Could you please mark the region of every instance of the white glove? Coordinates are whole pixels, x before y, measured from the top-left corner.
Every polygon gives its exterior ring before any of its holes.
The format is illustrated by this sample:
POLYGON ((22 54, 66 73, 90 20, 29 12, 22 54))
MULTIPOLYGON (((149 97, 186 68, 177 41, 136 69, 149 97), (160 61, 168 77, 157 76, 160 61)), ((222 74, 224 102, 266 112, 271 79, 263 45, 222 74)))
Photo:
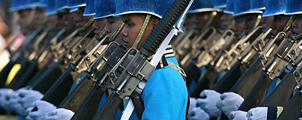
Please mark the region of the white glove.
POLYGON ((197 100, 197 104, 211 116, 209 117, 216 117, 220 116, 221 112, 221 110, 217 108, 216 104, 219 99, 221 94, 213 90, 205 90, 200 93, 200 97, 203 97, 198 99, 197 100))
POLYGON ((189 110, 190 110, 197 107, 197 105, 196 107, 197 102, 195 98, 190 97, 190 103, 189 110))
POLYGON ((26 108, 26 109, 30 107, 31 107, 32 103, 38 100, 41 100, 42 99, 44 95, 38 91, 32 90, 20 90, 19 92, 19 96, 20 98, 18 102, 22 105, 22 107, 26 108))
POLYGON ((52 111, 56 109, 56 107, 52 104, 46 101, 43 101, 39 100, 34 102, 33 101, 31 108, 30 106, 27 110, 29 113, 27 117, 25 117, 29 120, 44 120, 46 115, 47 115, 47 113, 52 111), (38 109, 33 111, 32 111, 34 107, 35 108, 38 109))
POLYGON ((9 109, 12 111, 19 112, 17 110, 22 108, 21 104, 18 103, 19 98, 18 94, 18 90, 15 91, 11 94, 10 95, 8 103, 9 101, 9 109))
POLYGON ((74 114, 75 113, 70 110, 62 108, 57 108, 59 109, 56 109, 50 112, 45 116, 45 120, 70 120, 74 114))
POLYGON ((5 88, 1 88, 0 91, 0 107, 4 108, 6 110, 11 110, 9 109, 10 107, 9 101, 11 94, 13 94, 14 91, 11 89, 5 88))
POLYGON ((232 111, 237 111, 240 106, 243 102, 244 100, 240 95, 233 92, 227 92, 222 94, 221 94, 220 98, 216 105, 217 105, 218 108, 222 111, 223 111, 226 116, 229 116, 232 111))
POLYGON ((230 120, 248 120, 247 116, 246 118, 247 112, 243 111, 239 111, 241 110, 237 111, 232 111, 230 114, 230 116, 228 116, 230 120))
POLYGON ((189 111, 188 116, 188 120, 209 120, 210 118, 210 116, 203 110, 199 107, 196 107, 190 110, 189 111))
POLYGON ((16 109, 17 110, 16 112, 21 116, 27 116, 26 111, 30 106, 31 108, 31 104, 34 102, 43 98, 43 93, 42 95, 39 91, 24 89, 20 89, 22 90, 18 90, 18 103, 22 106, 16 109))
POLYGON ((267 120, 267 117, 268 107, 258 107, 250 109, 247 113, 247 116, 248 120, 267 120))

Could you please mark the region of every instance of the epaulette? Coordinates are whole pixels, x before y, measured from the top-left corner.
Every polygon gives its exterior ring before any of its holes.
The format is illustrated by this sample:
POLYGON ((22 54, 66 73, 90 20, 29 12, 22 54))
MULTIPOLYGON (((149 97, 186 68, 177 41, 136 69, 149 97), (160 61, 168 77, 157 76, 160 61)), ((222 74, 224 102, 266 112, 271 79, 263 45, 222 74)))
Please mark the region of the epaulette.
MULTIPOLYGON (((160 69, 166 67, 164 66, 168 66, 176 70, 177 70, 185 79, 186 75, 184 71, 180 66, 176 65, 175 64, 171 62, 166 60, 166 58, 176 57, 175 56, 175 54, 172 48, 172 45, 168 45, 162 57, 162 58, 156 68, 156 69, 160 69)), ((152 59, 154 57, 152 56, 148 59, 152 59)))

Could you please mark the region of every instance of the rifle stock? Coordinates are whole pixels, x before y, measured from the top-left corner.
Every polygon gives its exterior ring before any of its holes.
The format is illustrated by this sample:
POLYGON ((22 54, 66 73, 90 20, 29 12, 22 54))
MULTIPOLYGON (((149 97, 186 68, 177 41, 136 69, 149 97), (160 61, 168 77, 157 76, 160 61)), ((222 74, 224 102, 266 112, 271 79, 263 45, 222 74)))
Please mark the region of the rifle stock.
POLYGON ((105 103, 100 110, 93 118, 93 120, 101 120, 99 119, 106 120, 113 120, 115 118, 116 114, 117 111, 122 104, 123 100, 116 92, 114 92, 111 94, 110 95, 105 103))
POLYGON ((45 94, 43 98, 41 99, 47 101, 57 106, 61 103, 68 94, 73 82, 73 78, 71 74, 69 73, 74 69, 71 67, 69 67, 56 81, 45 94))
POLYGON ((90 74, 86 72, 85 71, 82 77, 81 76, 81 81, 72 92, 68 94, 65 98, 60 104, 58 107, 60 107, 68 109, 72 111, 76 111, 79 107, 82 102, 89 91, 92 87, 94 82, 91 80, 89 80, 90 74))
POLYGON ((246 98, 246 97, 256 83, 255 77, 259 77, 261 75, 262 71, 262 69, 261 58, 259 57, 243 74, 238 80, 234 86, 229 90, 232 92, 233 92, 237 93, 244 98, 246 98), (254 74, 251 74, 252 73, 254 74))
POLYGON ((61 68, 59 68, 59 63, 60 65, 63 61, 62 59, 57 63, 56 63, 51 66, 42 74, 35 80, 31 80, 34 82, 30 85, 29 86, 33 89, 45 94, 49 89, 56 81, 61 75, 63 72, 61 68))
POLYGON ((195 80, 197 81, 199 78, 201 74, 200 70, 199 69, 195 64, 191 62, 186 68, 185 70, 186 74, 187 72, 186 83, 188 89, 189 87, 190 86, 192 81, 195 80))
POLYGON ((293 73, 295 69, 292 69, 281 81, 279 84, 266 98, 259 106, 267 106, 265 107, 274 106, 281 106, 285 107, 289 100, 292 95, 292 93, 296 84, 295 78, 293 74, 293 73))
POLYGON ((283 111, 278 118, 278 120, 298 120, 300 116, 301 112, 302 102, 302 95, 300 89, 290 100, 288 104, 286 106, 283 111))
POLYGON ((211 89, 216 91, 220 93, 226 92, 230 90, 238 80, 241 76, 244 71, 240 69, 241 65, 241 63, 237 60, 236 64, 223 76, 221 80, 213 85, 211 89))
POLYGON ((258 80, 258 81, 253 88, 239 108, 239 110, 247 111, 252 108, 257 106, 265 99, 266 95, 267 92, 270 85, 272 81, 264 72, 261 77, 258 80))
MULTIPOLYGON (((95 105, 98 105, 103 94, 106 89, 106 88, 99 87, 98 82, 102 79, 108 79, 108 74, 105 73, 109 72, 112 68, 119 60, 123 55, 125 51, 125 47, 122 46, 117 44, 116 42, 112 42, 106 49, 97 59, 88 70, 89 71, 91 72, 91 76, 95 79, 93 80, 89 80, 85 82, 92 83, 94 83, 92 87, 89 91, 83 102, 81 102, 81 103, 72 119, 78 120, 87 119, 92 119, 95 114, 97 111, 97 106, 95 105), (102 60, 107 60, 107 62, 102 64, 102 60)), ((79 84, 84 87, 90 84, 79 84)))
POLYGON ((14 62, 10 61, 9 62, 5 67, 4 67, 0 73, 0 88, 1 88, 5 87, 8 75, 10 71, 13 67, 15 64, 14 62))
MULTIPOLYGON (((87 96, 86 96, 84 100, 76 111, 71 120, 80 120, 87 119, 91 120, 96 113, 97 113, 98 107, 99 104, 102 97, 104 93, 104 90, 101 88, 95 82, 92 87, 89 91, 87 96)), ((112 107, 114 106, 109 106, 112 107)), ((109 110, 111 109, 106 109, 109 110)))
POLYGON ((13 79, 8 86, 10 88, 17 88, 15 87, 16 85, 17 83, 18 85, 18 81, 22 76, 25 71, 27 71, 27 68, 30 64, 30 62, 24 58, 22 56, 23 59, 20 64, 21 64, 21 68, 14 77, 13 79))
POLYGON ((191 93, 190 94, 191 97, 195 97, 198 98, 201 91, 205 89, 209 89, 214 83, 216 79, 216 77, 218 73, 218 72, 214 70, 214 66, 211 66, 211 64, 208 68, 207 73, 206 71, 205 76, 199 78, 198 81, 198 82, 191 93))
POLYGON ((35 60, 34 62, 33 60, 27 68, 26 71, 25 70, 22 76, 18 81, 18 82, 11 88, 15 90, 21 88, 21 87, 25 87, 26 85, 35 74, 38 70, 38 62, 35 60))

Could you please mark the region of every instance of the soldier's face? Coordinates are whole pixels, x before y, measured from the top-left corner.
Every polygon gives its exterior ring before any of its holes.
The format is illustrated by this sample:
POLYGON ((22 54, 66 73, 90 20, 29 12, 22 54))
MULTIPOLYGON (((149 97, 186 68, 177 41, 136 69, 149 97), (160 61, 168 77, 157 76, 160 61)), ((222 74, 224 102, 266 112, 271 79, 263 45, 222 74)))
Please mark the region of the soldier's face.
POLYGON ((77 15, 77 12, 73 12, 71 13, 67 13, 67 14, 63 16, 64 22, 64 26, 66 27, 70 27, 68 26, 72 25, 70 24, 75 22, 74 19, 77 15))
POLYGON ((220 28, 223 29, 223 30, 228 28, 228 27, 231 23, 233 19, 233 15, 232 14, 224 13, 223 14, 221 17, 221 18, 220 22, 221 20, 220 24, 220 28))
POLYGON ((20 26, 22 28, 24 28, 26 25, 27 19, 29 15, 30 17, 30 14, 31 10, 20 10, 18 11, 19 17, 19 18, 17 22, 20 26))
POLYGON ((192 27, 193 23, 194 25, 194 21, 196 18, 197 17, 193 14, 187 14, 186 18, 184 22, 184 27, 188 28, 192 27))
POLYGON ((241 35, 245 30, 245 26, 246 20, 244 15, 239 16, 235 17, 235 23, 233 27, 233 30, 235 34, 236 37, 237 35, 237 37, 241 35))
POLYGON ((84 10, 85 8, 84 7, 80 7, 77 13, 77 17, 75 19, 76 23, 76 27, 79 28, 84 27, 82 26, 86 26, 84 25, 93 17, 91 16, 83 16, 84 10))
POLYGON ((294 35, 298 35, 302 33, 302 15, 297 15, 297 16, 292 25, 292 32, 294 35))
POLYGON ((249 34, 255 27, 256 21, 257 23, 258 14, 249 14, 245 15, 246 17, 246 33, 244 34, 249 34))
MULTIPOLYGON (((135 41, 143 25, 145 19, 145 15, 137 14, 127 14, 129 15, 124 15, 123 14, 122 19, 125 24, 125 26, 122 31, 123 38, 123 42, 127 49, 131 48, 135 41)), ((142 38, 139 42, 137 48, 139 50, 140 50, 144 42, 155 26, 157 25, 158 21, 157 19, 151 19, 148 24, 142 38)))
POLYGON ((273 37, 275 36, 284 29, 290 17, 291 16, 282 15, 281 15, 274 16, 274 19, 271 25, 272 31, 271 33, 273 37))
MULTIPOLYGON (((116 29, 117 29, 121 22, 121 18, 119 17, 108 17, 107 19, 106 17, 107 23, 107 24, 105 28, 106 32, 110 38, 111 37, 112 37, 113 34, 116 29)), ((120 44, 122 41, 122 34, 119 34, 115 40, 117 42, 120 44)))
POLYGON ((102 31, 106 25, 107 22, 106 19, 102 19, 104 18, 95 20, 94 25, 93 23, 94 32, 95 36, 98 36, 102 31))
POLYGON ((262 17, 260 23, 263 28, 267 28, 270 27, 274 18, 274 16, 270 16, 266 17, 262 17))
POLYGON ((47 18, 46 15, 46 9, 38 9, 38 14, 36 18, 36 20, 43 22, 44 22, 48 19, 45 18, 47 18))
POLYGON ((52 15, 48 16, 48 23, 47 21, 48 25, 57 25, 58 21, 58 16, 54 14, 55 15, 52 15))
POLYGON ((196 25, 196 29, 199 30, 201 30, 205 25, 208 21, 210 17, 211 13, 212 12, 206 12, 202 13, 198 13, 196 14, 197 16, 195 21, 196 25))

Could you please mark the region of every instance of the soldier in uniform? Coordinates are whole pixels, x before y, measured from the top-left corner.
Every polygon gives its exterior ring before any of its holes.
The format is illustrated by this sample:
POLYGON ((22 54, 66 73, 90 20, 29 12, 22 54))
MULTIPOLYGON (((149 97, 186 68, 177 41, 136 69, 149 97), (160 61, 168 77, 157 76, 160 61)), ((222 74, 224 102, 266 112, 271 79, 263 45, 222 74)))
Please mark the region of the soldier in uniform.
MULTIPOLYGON (((180 73, 175 69, 171 67, 164 63, 165 65, 155 70, 150 77, 141 95, 144 105, 144 109, 143 114, 141 119, 185 119, 186 115, 186 108, 188 100, 188 95, 184 81, 180 73)), ((125 26, 122 31, 123 37, 123 43, 128 49, 132 46, 142 27, 146 17, 147 16, 151 15, 151 18, 148 24, 141 40, 138 44, 137 49, 141 49, 143 43, 162 17, 166 11, 168 7, 172 4, 173 0, 160 1, 156 0, 143 2, 139 0, 133 0, 131 1, 121 1, 117 3, 117 15, 121 16, 125 26)), ((173 54, 172 48, 166 48, 169 52, 165 54, 166 60, 178 65, 175 58, 173 54)), ((134 112, 131 119, 138 119, 134 112)))
MULTIPOLYGON (((278 119, 278 118, 283 111, 283 107, 281 106, 269 106, 265 107, 256 107, 251 109, 247 112, 243 112, 242 115, 247 117, 244 119, 252 120, 256 120, 261 119, 265 120, 278 119)), ((296 15, 296 18, 292 24, 291 35, 296 36, 300 35, 302 32, 301 25, 302 27, 301 20, 301 11, 302 11, 301 7, 298 6, 302 4, 302 2, 301 1, 293 0, 289 0, 285 1, 286 3, 286 10, 283 10, 283 13, 279 12, 279 13, 284 14, 281 16, 287 16, 287 17, 291 15, 296 15)), ((271 2, 272 7, 276 7, 275 11, 274 13, 278 15, 278 11, 281 11, 279 6, 275 2, 271 2)), ((278 81, 277 83, 275 78, 271 85, 271 89, 270 91, 277 86, 279 82, 278 81)), ((240 112, 238 111, 234 112, 233 113, 235 117, 236 115, 236 113, 240 112)), ((284 4, 281 3, 279 4, 284 6, 284 4)), ((269 3, 270 3, 270 1, 266 1, 269 3)), ((282 18, 281 20, 278 21, 282 21, 282 18)), ((238 116, 240 115, 238 114, 237 114, 238 116)), ((268 93, 269 95, 269 90, 268 93)), ((284 96, 279 96, 282 97, 284 96)))
MULTIPOLYGON (((216 102, 217 105, 229 118, 234 119, 245 119, 246 112, 242 111, 236 111, 244 100, 241 96, 235 93, 229 92, 224 93, 221 95, 218 93, 214 91, 204 91, 208 93, 208 95, 211 94, 212 98, 213 99, 222 98, 216 102)), ((276 35, 279 32, 285 27, 288 20, 289 19, 288 16, 284 15, 284 12, 285 8, 283 7, 285 3, 285 1, 279 1, 279 4, 276 4, 272 1, 266 1, 265 5, 266 7, 266 9, 263 15, 265 17, 267 17, 274 16, 275 18, 272 23, 271 28, 276 32, 272 32, 272 35, 276 35), (279 5, 281 5, 277 7, 273 7, 271 6, 276 6, 279 5), (285 21, 280 23, 278 21, 285 21), (274 27, 277 26, 279 27, 274 27), (282 29, 280 28, 283 27, 282 29)))

